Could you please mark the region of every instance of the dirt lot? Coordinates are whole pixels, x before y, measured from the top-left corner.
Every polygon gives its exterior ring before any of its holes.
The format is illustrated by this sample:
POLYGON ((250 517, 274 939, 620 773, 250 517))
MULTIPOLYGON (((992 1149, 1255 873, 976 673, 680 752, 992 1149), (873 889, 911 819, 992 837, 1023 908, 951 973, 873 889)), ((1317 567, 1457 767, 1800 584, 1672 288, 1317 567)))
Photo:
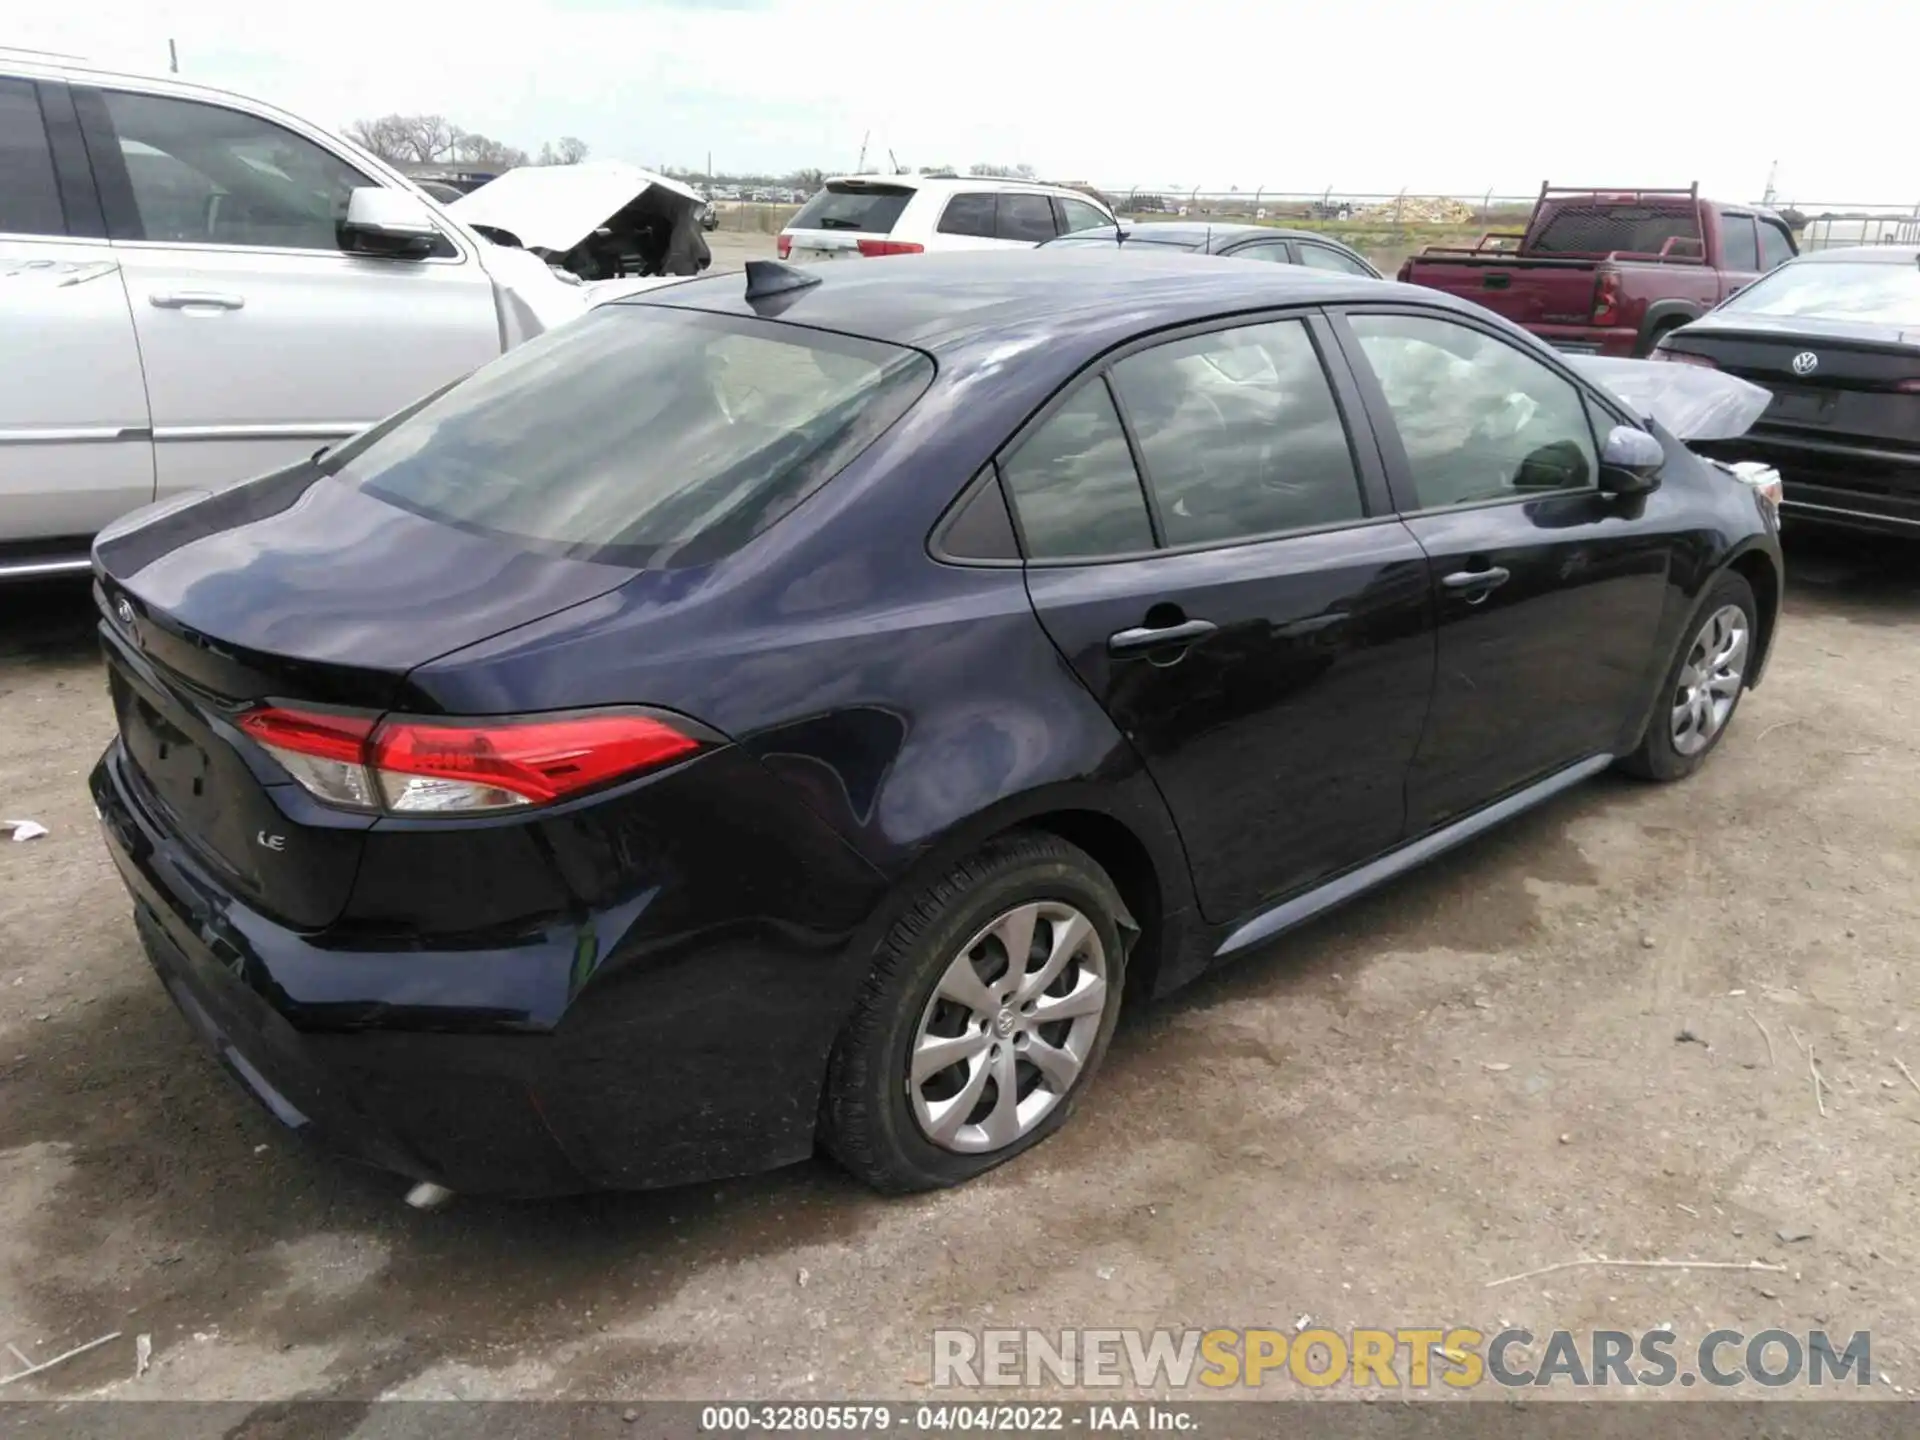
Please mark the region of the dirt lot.
POLYGON ((329 1162, 292 1143, 203 1056, 144 964, 81 782, 112 728, 79 591, 6 591, 0 607, 0 814, 45 822, 46 839, 0 846, 0 1337, 41 1358, 114 1329, 126 1337, 7 1393, 261 1399, 298 1396, 926 1397, 934 1326, 1326 1325, 1676 1328, 1695 1341, 1710 1327, 1870 1330, 1883 1395, 1920 1385, 1920 1095, 1893 1062, 1920 1069, 1920 757, 1920 586, 1909 550, 1849 543, 1794 547, 1789 611, 1772 673, 1705 772, 1675 789, 1603 779, 1125 1024, 1100 1083, 1065 1134, 967 1190, 898 1201, 872 1198, 824 1163, 693 1191, 527 1205, 462 1202, 436 1215, 406 1211, 397 1182, 329 1162), (1774 1261, 1786 1272, 1573 1269, 1490 1288, 1496 1278, 1591 1255, 1774 1261), (1815 1048, 1831 1085, 1821 1118, 1801 1044, 1815 1048), (152 1369, 132 1379, 139 1333, 152 1336, 152 1369))

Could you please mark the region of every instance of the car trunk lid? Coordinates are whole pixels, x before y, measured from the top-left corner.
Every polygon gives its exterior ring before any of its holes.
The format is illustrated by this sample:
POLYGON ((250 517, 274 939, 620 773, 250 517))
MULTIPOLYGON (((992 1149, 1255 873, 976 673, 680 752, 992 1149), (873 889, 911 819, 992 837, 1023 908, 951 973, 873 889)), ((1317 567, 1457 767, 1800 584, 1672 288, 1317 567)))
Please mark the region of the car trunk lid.
POLYGON ((1668 340, 1669 350, 1707 358, 1724 372, 1757 383, 1773 393, 1773 402, 1754 428, 1861 440, 1891 448, 1920 450, 1920 335, 1893 325, 1882 329, 1818 322, 1802 316, 1775 322, 1764 316, 1731 315, 1684 331, 1668 340))
POLYGON ((349 896, 370 814, 331 809, 315 801, 238 725, 243 714, 269 703, 376 714, 417 704, 405 681, 410 670, 442 654, 605 593, 633 577, 631 568, 542 555, 413 515, 331 478, 311 464, 103 534, 95 549, 98 600, 116 720, 139 799, 157 823, 246 903, 299 930, 323 927, 338 915, 349 896))

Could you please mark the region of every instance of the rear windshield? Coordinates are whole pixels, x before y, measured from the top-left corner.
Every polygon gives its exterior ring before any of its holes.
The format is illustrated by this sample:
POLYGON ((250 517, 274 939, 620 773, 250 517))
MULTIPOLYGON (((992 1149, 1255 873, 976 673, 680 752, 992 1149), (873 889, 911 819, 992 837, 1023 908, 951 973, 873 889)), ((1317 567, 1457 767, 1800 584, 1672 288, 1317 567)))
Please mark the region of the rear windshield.
MULTIPOLYGON (((1667 239, 1699 239, 1698 219, 1692 208, 1678 209, 1634 205, 1576 204, 1557 206, 1533 238, 1532 251, 1538 254, 1602 254, 1617 251, 1642 254, 1659 254, 1667 239)), ((1698 257, 1698 247, 1675 247, 1686 254, 1698 257)))
POLYGON ((910 187, 830 184, 807 201, 788 224, 788 229, 844 230, 883 235, 889 234, 914 192, 910 187))
POLYGON ((1786 317, 1801 317, 1867 321, 1887 325, 1920 325, 1920 265, 1910 261, 1902 263, 1797 262, 1781 267, 1739 292, 1721 307, 1723 311, 1786 317))
POLYGON ((933 361, 914 350, 770 322, 634 304, 614 303, 528 343, 332 456, 328 466, 341 480, 421 516, 553 553, 634 566, 701 563, 737 547, 838 472, 917 401, 934 374, 933 361))

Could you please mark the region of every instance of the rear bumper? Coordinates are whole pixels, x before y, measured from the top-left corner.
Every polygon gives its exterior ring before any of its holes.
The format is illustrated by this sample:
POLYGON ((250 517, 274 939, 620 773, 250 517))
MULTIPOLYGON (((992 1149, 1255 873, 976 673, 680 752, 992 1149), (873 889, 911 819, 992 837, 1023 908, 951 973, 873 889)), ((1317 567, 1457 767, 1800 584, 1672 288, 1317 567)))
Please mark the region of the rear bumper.
MULTIPOLYGON (((647 1188, 773 1168, 809 1155, 826 1055, 863 973, 854 950, 796 936, 784 944, 741 916, 707 918, 698 935, 646 935, 633 909, 590 915, 486 950, 364 949, 283 928, 222 892, 150 811, 117 741, 94 770, 90 783, 108 848, 133 898, 137 929, 153 969, 202 1042, 246 1091, 283 1125, 353 1159, 465 1193, 544 1195, 600 1188, 647 1188), (553 1016, 529 1008, 528 995, 561 996, 553 1016), (623 940, 601 955, 608 933, 623 940)), ((800 836, 831 854, 836 839, 800 836)))
POLYGON ((1920 454, 1813 437, 1790 436, 1757 429, 1735 440, 1711 442, 1695 447, 1724 460, 1760 460, 1779 469, 1783 484, 1783 511, 1796 520, 1811 524, 1920 538, 1920 454))

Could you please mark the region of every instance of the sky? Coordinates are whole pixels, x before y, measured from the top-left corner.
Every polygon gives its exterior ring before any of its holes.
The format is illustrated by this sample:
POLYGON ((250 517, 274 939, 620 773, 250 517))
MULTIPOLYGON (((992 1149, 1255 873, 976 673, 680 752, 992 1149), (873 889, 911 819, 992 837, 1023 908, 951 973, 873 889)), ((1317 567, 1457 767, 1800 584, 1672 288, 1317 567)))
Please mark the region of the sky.
POLYGON ((868 134, 868 166, 1032 163, 1045 177, 1111 188, 1531 195, 1543 180, 1587 186, 1700 184, 1715 199, 1758 200, 1777 160, 1779 201, 1920 205, 1920 151, 1911 143, 1920 7, 1879 0, 1344 0, 1307 0, 1292 6, 1207 0, 575 0, 287 7, 277 14, 257 0, 95 0, 8 18, 0 43, 75 52, 99 63, 162 72, 170 36, 179 44, 182 77, 264 98, 327 128, 386 112, 441 112, 458 125, 528 149, 564 134, 584 138, 595 157, 732 172, 853 171, 868 134))

